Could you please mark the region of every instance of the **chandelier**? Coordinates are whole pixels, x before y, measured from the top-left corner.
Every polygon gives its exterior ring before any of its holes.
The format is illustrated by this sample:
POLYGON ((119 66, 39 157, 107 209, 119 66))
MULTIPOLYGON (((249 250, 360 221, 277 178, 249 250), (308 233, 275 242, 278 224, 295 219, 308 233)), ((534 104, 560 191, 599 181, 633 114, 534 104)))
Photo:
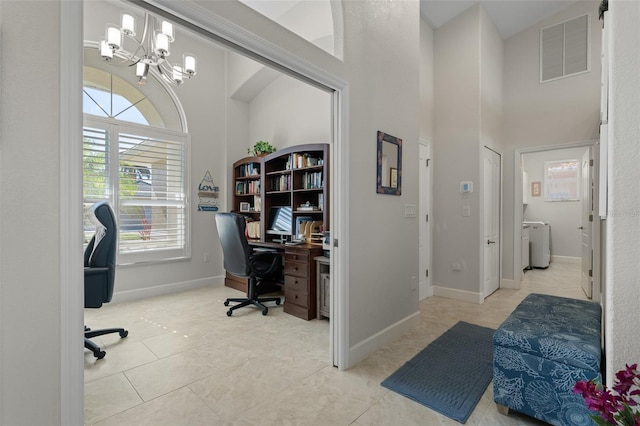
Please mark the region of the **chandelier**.
POLYGON ((183 83, 184 79, 189 79, 196 75, 196 57, 189 53, 184 53, 181 64, 169 62, 168 58, 171 54, 170 45, 175 39, 174 26, 171 22, 159 19, 145 12, 143 29, 140 39, 136 38, 136 19, 132 13, 125 11, 121 13, 121 25, 106 24, 105 39, 100 42, 99 50, 102 57, 105 61, 112 61, 115 56, 123 60, 120 62, 134 68, 139 84, 145 84, 150 67, 157 69, 162 78, 169 83, 177 86, 183 83), (125 43, 134 45, 132 49, 125 49, 125 43))

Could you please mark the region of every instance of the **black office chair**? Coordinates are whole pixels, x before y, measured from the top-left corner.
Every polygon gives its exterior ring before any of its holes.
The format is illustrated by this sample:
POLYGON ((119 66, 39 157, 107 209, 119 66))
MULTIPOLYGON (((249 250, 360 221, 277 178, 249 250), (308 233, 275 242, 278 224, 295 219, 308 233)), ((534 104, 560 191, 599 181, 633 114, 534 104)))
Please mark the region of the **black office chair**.
POLYGON ((223 253, 225 270, 236 276, 249 278, 248 287, 248 293, 246 298, 228 298, 223 304, 228 307, 230 302, 240 302, 233 306, 227 311, 227 315, 231 316, 234 310, 246 306, 253 305, 261 309, 264 316, 268 313, 268 307, 262 303, 273 302, 280 306, 280 297, 258 298, 258 287, 263 278, 278 277, 282 274, 282 261, 279 254, 271 252, 254 252, 248 243, 245 232, 246 224, 244 217, 233 213, 217 213, 215 218, 223 253))
MULTIPOLYGON (((90 207, 88 211, 89 220, 96 226, 96 233, 91 239, 84 253, 84 272, 85 308, 100 308, 102 304, 110 302, 112 298, 114 286, 117 239, 117 230, 115 216, 111 208, 107 202, 98 202, 90 207)), ((94 337, 112 333, 119 333, 121 338, 127 337, 128 331, 122 328, 115 328, 92 330, 85 326, 85 332, 84 347, 92 351, 96 359, 101 359, 107 354, 100 347, 89 339, 94 337)))

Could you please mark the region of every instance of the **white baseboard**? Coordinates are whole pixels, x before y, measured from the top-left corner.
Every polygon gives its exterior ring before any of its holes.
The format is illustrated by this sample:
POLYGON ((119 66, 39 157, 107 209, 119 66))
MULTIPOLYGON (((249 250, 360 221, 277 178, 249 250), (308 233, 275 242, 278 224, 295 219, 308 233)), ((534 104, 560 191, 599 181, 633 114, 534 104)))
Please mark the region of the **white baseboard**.
POLYGON ((119 303, 149 298, 157 296, 185 291, 208 286, 213 286, 224 285, 224 276, 219 276, 217 277, 211 277, 187 281, 160 285, 138 289, 114 292, 111 303, 119 303))
POLYGON ((482 304, 484 301, 484 296, 480 293, 467 291, 463 290, 447 288, 447 287, 434 286, 434 295, 437 296, 460 300, 472 303, 482 304))
POLYGON ((378 349, 394 341, 418 325, 420 313, 419 311, 389 326, 368 338, 351 347, 349 351, 349 369, 378 349))
POLYGON ((512 279, 506 279, 502 278, 501 281, 500 288, 509 289, 520 289, 521 285, 520 284, 516 285, 515 281, 512 279))
POLYGON ((551 262, 555 262, 568 263, 577 264, 581 263, 582 259, 581 257, 564 256, 560 256, 552 255, 551 258, 551 262))

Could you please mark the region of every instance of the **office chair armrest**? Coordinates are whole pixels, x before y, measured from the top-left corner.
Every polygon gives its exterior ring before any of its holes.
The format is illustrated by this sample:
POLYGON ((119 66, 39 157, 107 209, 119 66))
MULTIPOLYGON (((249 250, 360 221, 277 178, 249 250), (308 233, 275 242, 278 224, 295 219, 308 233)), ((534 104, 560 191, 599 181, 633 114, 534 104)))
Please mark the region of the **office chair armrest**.
POLYGON ((257 274, 268 274, 276 272, 281 269, 282 261, 280 255, 276 253, 264 252, 258 252, 250 255, 248 259, 251 267, 257 274))
POLYGON ((85 267, 84 269, 84 273, 85 277, 87 276, 98 275, 102 275, 106 274, 109 270, 109 268, 107 267, 85 267))

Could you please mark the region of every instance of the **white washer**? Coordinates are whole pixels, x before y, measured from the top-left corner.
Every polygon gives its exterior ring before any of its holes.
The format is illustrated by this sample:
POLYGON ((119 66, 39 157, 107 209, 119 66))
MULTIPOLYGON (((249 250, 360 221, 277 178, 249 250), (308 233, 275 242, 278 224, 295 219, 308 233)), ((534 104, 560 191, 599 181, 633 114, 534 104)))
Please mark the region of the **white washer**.
POLYGON ((530 249, 531 267, 538 268, 547 268, 549 265, 551 257, 550 248, 550 226, 548 222, 536 221, 528 221, 523 223, 530 226, 530 249))

